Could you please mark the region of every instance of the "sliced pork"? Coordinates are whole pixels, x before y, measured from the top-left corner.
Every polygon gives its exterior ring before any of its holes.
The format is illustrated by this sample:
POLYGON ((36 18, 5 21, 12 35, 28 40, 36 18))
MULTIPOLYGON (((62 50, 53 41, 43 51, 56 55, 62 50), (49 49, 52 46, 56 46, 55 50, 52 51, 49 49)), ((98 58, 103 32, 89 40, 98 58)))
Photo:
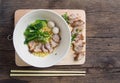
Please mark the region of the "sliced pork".
POLYGON ((53 49, 50 44, 49 42, 45 44, 46 50, 47 48, 50 53, 54 50, 53 49))
POLYGON ((51 38, 50 44, 52 48, 53 46, 53 48, 57 46, 59 44, 57 43, 53 40, 51 38))
POLYGON ((54 35, 53 35, 52 39, 56 42, 60 42, 60 36, 56 34, 54 35))
POLYGON ((84 54, 85 56, 84 52, 81 51, 80 53, 76 54, 75 53, 74 60, 77 61, 83 58, 84 54))
POLYGON ((30 52, 34 51, 35 48, 37 44, 35 41, 30 41, 28 44, 29 50, 30 52))
POLYGON ((45 47, 44 43, 42 46, 42 51, 45 53, 49 52, 48 51, 45 47))
POLYGON ((75 48, 73 48, 76 53, 79 53, 83 48, 83 43, 80 39, 78 42, 73 43, 74 47, 75 48))
POLYGON ((35 47, 34 52, 42 52, 42 44, 40 43, 35 47))

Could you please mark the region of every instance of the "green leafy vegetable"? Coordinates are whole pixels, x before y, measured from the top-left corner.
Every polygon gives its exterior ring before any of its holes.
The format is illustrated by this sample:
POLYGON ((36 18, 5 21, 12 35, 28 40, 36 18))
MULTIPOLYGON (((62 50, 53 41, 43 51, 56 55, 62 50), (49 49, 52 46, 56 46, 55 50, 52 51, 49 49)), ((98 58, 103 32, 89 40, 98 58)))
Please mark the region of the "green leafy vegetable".
POLYGON ((72 37, 72 39, 70 40, 74 41, 77 35, 78 34, 73 34, 72 37))
POLYGON ((33 40, 39 41, 43 43, 45 43, 50 39, 51 35, 50 36, 49 32, 41 30, 45 27, 47 27, 47 21, 45 20, 36 20, 36 21, 30 24, 27 28, 24 33, 25 37, 25 39, 24 43, 26 44, 33 40))
POLYGON ((80 32, 83 30, 76 29, 76 33, 72 34, 72 39, 70 40, 74 41, 76 37, 79 33, 80 32))
POLYGON ((31 41, 37 39, 37 35, 33 35, 35 36, 27 37, 24 42, 26 44, 31 41))
POLYGON ((43 43, 45 43, 50 39, 51 35, 46 31, 44 32, 39 30, 38 37, 37 41, 39 41, 43 43))
POLYGON ((63 14, 62 16, 69 25, 69 15, 68 17, 67 13, 63 14))

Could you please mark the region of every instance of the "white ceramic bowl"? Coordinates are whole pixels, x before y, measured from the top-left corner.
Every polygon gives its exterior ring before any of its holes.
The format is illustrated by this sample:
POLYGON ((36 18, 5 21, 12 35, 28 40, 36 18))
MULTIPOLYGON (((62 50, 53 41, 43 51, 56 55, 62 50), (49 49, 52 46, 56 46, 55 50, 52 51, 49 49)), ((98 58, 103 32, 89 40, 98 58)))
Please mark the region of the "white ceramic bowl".
POLYGON ((54 65, 58 62, 63 59, 63 58, 67 53, 69 51, 71 40, 71 35, 68 25, 62 17, 58 14, 50 10, 44 9, 37 9, 39 10, 34 10, 24 15, 19 21, 16 25, 15 30, 14 28, 13 39, 13 43, 16 51, 19 56, 23 61, 32 66, 37 67, 43 68, 45 67, 49 67, 54 65), (28 50, 28 49, 27 45, 24 44, 24 40, 25 40, 24 34, 23 34, 27 26, 32 22, 38 19, 45 19, 54 21, 56 24, 60 29, 60 33, 61 39, 60 44, 54 51, 54 52, 49 55, 45 57, 38 57, 31 54, 28 50), (55 55, 56 54, 58 55, 55 55))

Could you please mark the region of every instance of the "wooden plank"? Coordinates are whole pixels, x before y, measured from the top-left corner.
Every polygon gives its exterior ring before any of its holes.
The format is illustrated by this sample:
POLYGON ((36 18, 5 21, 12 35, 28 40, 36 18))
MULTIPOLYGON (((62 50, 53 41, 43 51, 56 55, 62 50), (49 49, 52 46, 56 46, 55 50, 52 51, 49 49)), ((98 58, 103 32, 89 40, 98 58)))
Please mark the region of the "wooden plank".
POLYGON ((87 51, 120 51, 120 38, 87 38, 87 51))
POLYGON ((118 74, 116 73, 120 74, 120 68, 88 68, 87 71, 88 74, 104 74, 102 73, 107 74, 118 74))
POLYGON ((6 18, 1 20, 3 21, 1 22, 6 22, 8 25, 9 23, 8 21, 12 19, 7 17, 12 17, 15 10, 18 9, 25 9, 32 8, 30 9, 34 8, 32 9, 39 8, 50 8, 48 9, 54 8, 55 10, 55 8, 59 9, 57 8, 62 9, 62 8, 66 9, 64 8, 73 9, 83 9, 87 11, 88 12, 99 12, 103 11, 108 12, 119 12, 120 8, 119 7, 120 3, 119 5, 119 0, 114 1, 114 2, 111 0, 107 1, 103 0, 96 1, 96 0, 91 1, 87 0, 86 1, 84 0, 74 0, 76 1, 71 0, 67 1, 63 0, 45 0, 47 1, 40 0, 36 0, 36 2, 34 2, 34 0, 25 1, 23 0, 19 1, 13 0, 6 1, 8 0, 4 0, 3 2, 2 0, 2 6, 3 10, 2 8, 3 15, 2 13, 2 18, 6 18), (34 5, 32 4, 33 2, 34 4, 34 5))
MULTIPOLYGON (((35 83, 37 80, 38 82, 43 82, 44 81, 44 82, 48 82, 49 83, 50 82, 51 83, 52 80, 52 83, 55 82, 55 80, 58 81, 57 83, 59 83, 59 81, 62 81, 60 82, 61 83, 61 82, 64 83, 65 82, 65 83, 67 82, 68 83, 68 82, 71 83, 70 81, 72 81, 72 83, 75 82, 75 83, 83 82, 84 83, 85 82, 85 83, 94 83, 95 82, 95 83, 97 82, 97 83, 120 83, 118 82, 120 77, 120 69, 113 68, 112 69, 111 68, 109 70, 106 70, 104 68, 89 68, 87 69, 87 74, 86 77, 46 77, 44 78, 44 77, 31 77, 31 79, 29 77, 13 77, 14 79, 21 79, 21 80, 25 80, 30 82, 35 83), (66 81, 65 79, 67 79, 66 81), (48 80, 50 81, 48 82, 48 80), (68 80, 70 80, 69 82, 68 80), (33 80, 33 79, 35 79, 33 80), (46 79, 48 79, 46 80, 46 79), (103 79, 101 80, 101 79, 103 79), (92 80, 91 79, 92 79, 92 80), (111 81, 111 82, 110 81, 111 81)), ((5 79, 7 78, 10 79, 9 74, 6 73, 9 73, 9 69, 6 69, 4 68, 4 70, 0 71, 1 73, 0 76, 1 76, 1 79, 5 79), (6 78, 5 78, 6 77, 6 78)))
MULTIPOLYGON (((88 40, 91 41, 91 48, 93 47, 94 49, 87 49, 87 62, 82 66, 53 66, 52 68, 48 68, 48 70, 51 69, 77 69, 89 67, 91 68, 87 69, 89 74, 85 77, 40 77, 32 77, 30 78, 26 77, 20 78, 22 77, 15 77, 15 79, 19 79, 26 80, 30 83, 37 83, 35 82, 44 83, 70 83, 119 83, 120 81, 120 75, 119 71, 120 64, 119 59, 120 61, 120 51, 118 51, 118 46, 116 50, 117 45, 119 46, 119 42, 120 35, 119 36, 120 30, 119 26, 120 20, 117 18, 119 18, 120 10, 120 5, 119 0, 71 0, 35 0, 37 1, 31 0, 1 0, 2 6, 0 9, 1 10, 0 17, 0 37, 2 41, 0 41, 0 72, 1 72, 0 76, 0 80, 5 79, 10 79, 9 74, 9 70, 14 68, 15 69, 24 69, 24 68, 19 67, 19 68, 15 66, 14 59, 14 50, 12 45, 12 41, 9 41, 6 39, 7 35, 12 34, 13 28, 13 21, 14 17, 13 17, 15 9, 26 8, 24 9, 31 8, 63 8, 82 9, 86 10, 87 14, 87 42, 89 44, 88 40), (103 46, 110 42, 111 42, 112 47, 114 47, 114 51, 110 46, 110 50, 109 48, 105 46, 105 47, 103 46), (92 43, 92 41, 93 41, 100 45, 97 45, 99 49, 98 48, 96 52, 95 46, 97 46, 92 43), (106 38, 103 45, 101 44, 103 43, 97 43, 98 42, 102 41, 103 38, 103 41, 105 37, 106 38), (115 69, 109 69, 111 68, 110 64, 115 69), (99 69, 98 67, 103 67, 103 69, 99 69), (90 40, 92 39, 88 39, 92 37, 94 39, 90 40), (112 40, 110 38, 117 38, 112 40), (112 74, 108 72, 113 71, 112 74), (97 39, 94 38, 99 38, 97 42, 97 39), (101 51, 99 53, 99 50, 103 50, 101 51), (116 44, 115 44, 117 41, 118 43, 116 44), (101 47, 99 46, 102 45, 101 47), (92 52, 89 51, 91 50, 92 52), (115 71, 116 73, 113 72, 115 71)), ((25 70, 29 68, 33 69, 37 69, 32 67, 25 67, 25 70)))
POLYGON ((7 50, 5 51, 10 50, 14 50, 13 43, 13 41, 12 40, 8 40, 7 37, 8 36, 0 36, 1 39, 0 44, 0 50, 7 50))
POLYGON ((120 32, 120 26, 119 28, 120 24, 120 19, 117 19, 120 15, 119 11, 118 13, 110 12, 98 12, 94 13, 87 13, 86 17, 87 15, 87 37, 95 37, 93 38, 101 37, 105 37, 103 38, 107 37, 111 38, 112 37, 120 37, 120 35, 118 35, 120 32))
MULTIPOLYGON (((80 82, 85 83, 119 83, 119 79, 117 78, 120 78, 120 72, 116 72, 118 71, 114 72, 108 72, 104 70, 104 69, 98 69, 94 68, 92 69, 88 69, 88 71, 94 72, 100 70, 102 72, 103 72, 103 73, 91 73, 87 74, 86 77, 12 77, 12 78, 22 80, 27 81, 31 83, 37 83, 35 82, 46 83, 44 82, 51 83, 55 83, 53 82, 62 83, 82 83, 80 82), (107 74, 106 72, 105 74, 104 71, 107 72, 107 74)), ((9 75, 5 75, 1 78, 0 79, 4 78, 5 79, 10 79, 10 77, 7 76, 9 75)), ((110 69, 111 71, 115 71, 116 69, 110 69)))
MULTIPOLYGON (((120 69, 120 51, 112 52, 114 51, 108 52, 103 52, 105 51, 98 52, 100 51, 96 52, 93 52, 87 51, 86 60, 85 64, 84 64, 81 66, 77 65, 79 66, 73 66, 75 65, 69 66, 54 66, 46 69, 73 69, 88 68, 93 68, 91 67, 95 68, 93 67, 97 68, 95 67, 102 68, 114 68, 119 67, 120 69)), ((7 67, 9 67, 9 69, 18 69, 21 67, 16 67, 15 62, 15 60, 14 51, 6 51, 8 52, 4 51, 0 51, 0 66, 2 66, 6 68, 7 67)), ((28 69, 26 68, 32 69, 36 69, 38 68, 30 67, 22 67, 24 68, 28 69)))
POLYGON ((6 1, 8 0, 3 0, 3 3, 6 8, 7 5, 7 9, 8 8, 12 7, 12 9, 17 9, 19 8, 20 10, 20 6, 22 8, 27 8, 25 9, 30 8, 34 8, 34 9, 39 7, 44 8, 66 8, 73 9, 71 8, 76 9, 81 9, 79 8, 83 9, 87 9, 85 10, 94 12, 99 11, 111 11, 109 12, 114 11, 119 11, 120 7, 119 9, 120 2, 119 4, 119 0, 114 0, 116 1, 110 0, 109 1, 101 0, 97 1, 99 0, 91 0, 93 1, 87 0, 73 0, 75 1, 71 0, 67 1, 63 0, 45 0, 47 1, 40 0, 36 0, 36 2, 33 0, 26 1, 22 0, 20 1, 12 0, 6 1), (35 4, 32 4, 33 3, 35 4))
MULTIPOLYGON (((95 13, 87 13, 87 37, 94 38, 92 37, 96 38, 97 37, 101 38, 105 37, 103 38, 107 37, 111 38, 112 37, 116 38, 119 37, 120 39, 120 35, 118 35, 120 32, 120 26, 119 28, 120 24, 120 19, 116 19, 120 16, 120 14, 118 11, 117 13, 111 12, 97 12, 95 13)), ((12 20, 13 22, 13 16, 9 16, 9 17, 5 18, 7 22, 1 21, 4 22, 4 24, 2 23, 0 26, 0 35, 3 36, 5 35, 6 36, 10 34, 11 36, 13 32, 13 28, 14 26, 12 20), (9 20, 7 20, 7 18, 11 19, 9 20)), ((5 14, 5 15, 9 15, 7 14, 9 13, 5 14)), ((15 12, 10 12, 13 13, 15 12)))
MULTIPOLYGON (((11 79, 12 80, 19 79, 25 81, 29 81, 27 82, 30 83, 37 83, 35 82, 42 83, 47 83, 45 82, 50 83, 55 83, 53 82, 58 83, 119 83, 119 79, 117 78, 120 78, 120 74, 96 74, 98 75, 92 74, 90 74, 85 77, 11 77, 15 79, 11 79)), ((9 79, 11 78, 5 77, 4 80, 6 78, 7 79, 8 78, 9 79)), ((18 81, 17 83, 19 83, 18 81)), ((28 83, 26 82, 24 82, 26 83, 28 83)))
MULTIPOLYGON (((120 51, 120 38, 88 38, 87 36, 87 51, 120 51)), ((8 40, 7 37, 8 36, 0 36, 1 39, 0 44, 0 48, 1 46, 0 50, 14 50, 13 45, 13 41, 12 40, 8 40)))
POLYGON ((117 52, 113 51, 115 52, 110 51, 112 52, 101 52, 97 51, 99 52, 87 52, 86 63, 81 67, 92 67, 92 68, 96 67, 100 68, 98 67, 103 68, 108 68, 106 69, 113 68, 120 67, 120 59, 119 61, 120 57, 120 51, 115 51, 117 52))
POLYGON ((44 83, 48 82, 46 83, 55 83, 53 82, 60 83, 119 83, 119 79, 118 79, 120 76, 120 74, 106 74, 105 77, 103 73, 102 75, 97 75, 93 76, 93 74, 91 77, 91 73, 90 75, 88 75, 85 77, 49 77, 43 78, 42 76, 40 80, 40 77, 36 78, 37 77, 33 77, 34 80, 30 79, 26 77, 22 78, 18 77, 14 77, 17 79, 22 79, 20 80, 24 79, 22 80, 28 80, 29 82, 36 83, 37 82, 44 83), (110 75, 112 76, 109 76, 110 75), (47 81, 48 80, 50 81, 47 81))
POLYGON ((41 0, 37 1, 39 3, 35 3, 34 6, 30 4, 35 1, 33 0, 28 1, 27 0, 25 4, 24 1, 18 1, 12 0, 6 1, 2 1, 1 18, 2 18, 0 21, 0 35, 7 35, 12 34, 14 25, 13 26, 14 13, 16 9, 21 8, 34 8, 32 9, 39 8, 71 8, 75 9, 75 8, 79 9, 83 9, 86 10, 87 14, 87 37, 120 37, 120 35, 118 35, 120 32, 120 30, 118 30, 120 25, 120 19, 116 19, 119 17, 120 13, 119 14, 120 7, 118 7, 119 5, 119 0, 114 1, 114 2, 111 0, 107 1, 103 0, 96 1, 96 0, 91 1, 87 0, 80 0, 71 1, 73 0, 66 1, 60 0, 56 1, 50 0, 42 1, 42 5, 41 2, 41 0))
POLYGON ((102 11, 109 12, 114 12, 118 11, 118 13, 120 9, 119 4, 120 6, 119 0, 114 0, 116 1, 111 0, 105 1, 107 0, 95 0, 89 1, 91 0, 86 0, 86 5, 85 3, 86 7, 85 7, 88 12, 98 12, 102 11))

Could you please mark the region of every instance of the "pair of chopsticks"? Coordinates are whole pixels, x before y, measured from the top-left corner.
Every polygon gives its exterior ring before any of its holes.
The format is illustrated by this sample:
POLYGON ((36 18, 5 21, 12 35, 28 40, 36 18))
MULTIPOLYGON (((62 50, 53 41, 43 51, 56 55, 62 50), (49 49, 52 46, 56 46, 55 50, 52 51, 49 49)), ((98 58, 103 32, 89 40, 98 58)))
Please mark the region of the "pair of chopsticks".
POLYGON ((10 73, 11 71, 10 76, 85 76, 86 75, 86 71, 46 71, 32 70, 11 70, 10 73))

